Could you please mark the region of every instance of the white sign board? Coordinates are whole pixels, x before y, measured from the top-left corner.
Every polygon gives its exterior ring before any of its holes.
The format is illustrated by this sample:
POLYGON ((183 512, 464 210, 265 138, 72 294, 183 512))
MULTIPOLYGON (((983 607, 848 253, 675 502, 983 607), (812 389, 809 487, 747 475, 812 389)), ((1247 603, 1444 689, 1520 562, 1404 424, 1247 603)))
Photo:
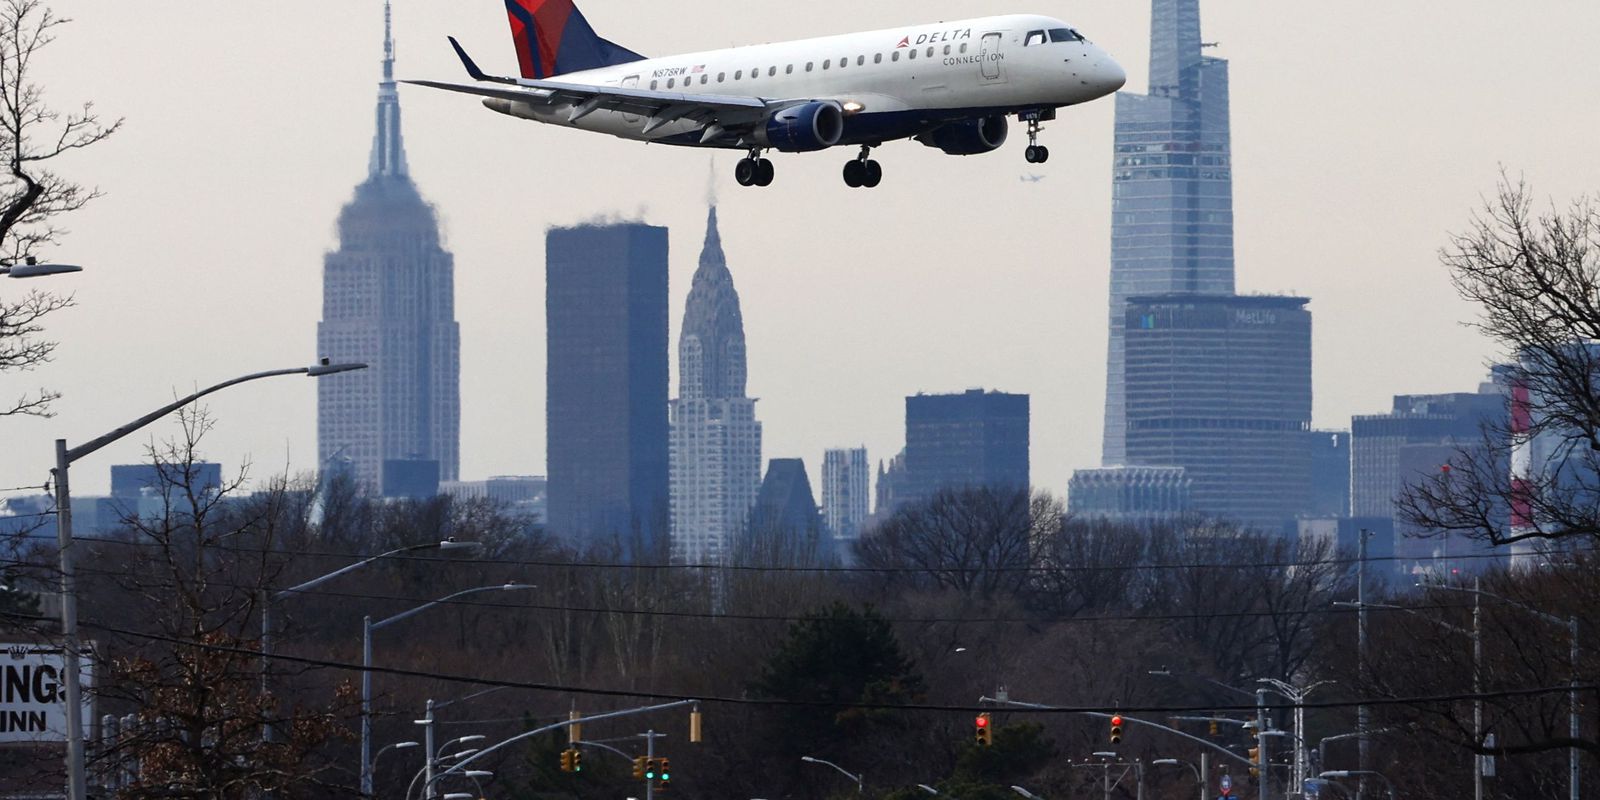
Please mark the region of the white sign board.
MULTIPOLYGON (((0 644, 0 744, 65 742, 67 738, 66 688, 64 681, 66 659, 62 648, 25 644, 0 644)), ((92 659, 86 647, 80 662, 80 683, 83 690, 83 719, 86 735, 93 718, 89 690, 92 684, 92 659)))

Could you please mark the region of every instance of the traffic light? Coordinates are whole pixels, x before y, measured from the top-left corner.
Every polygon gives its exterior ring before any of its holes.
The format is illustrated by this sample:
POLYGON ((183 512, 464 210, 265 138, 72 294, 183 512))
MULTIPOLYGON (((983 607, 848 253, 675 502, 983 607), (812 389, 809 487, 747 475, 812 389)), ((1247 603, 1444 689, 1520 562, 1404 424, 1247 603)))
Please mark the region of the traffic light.
POLYGON ((991 724, 991 715, 987 712, 983 712, 978 715, 975 720, 975 743, 979 746, 986 747, 991 746, 993 734, 991 724))
POLYGON ((669 759, 662 757, 659 761, 659 771, 660 788, 664 788, 669 783, 671 779, 669 759))
POLYGON ((1123 718, 1119 715, 1113 715, 1110 719, 1109 742, 1114 745, 1122 743, 1123 737, 1123 718))
POLYGON ((580 749, 576 748, 570 749, 571 757, 572 772, 581 772, 582 768, 582 753, 580 749))
POLYGON ((1214 717, 1209 724, 1209 735, 1216 738, 1219 734, 1219 723, 1214 717))
POLYGON ((632 775, 635 780, 640 780, 644 779, 646 773, 647 759, 643 756, 633 758, 633 773, 632 775))
POLYGON ((560 757, 560 769, 564 772, 574 772, 574 762, 573 758, 574 752, 570 749, 566 749, 561 752, 560 757))
POLYGON ((644 780, 653 781, 658 777, 658 761, 654 758, 645 758, 644 780))
POLYGON ((1260 775, 1261 751, 1260 747, 1253 747, 1248 749, 1248 757, 1253 766, 1249 770, 1251 777, 1257 777, 1260 775))

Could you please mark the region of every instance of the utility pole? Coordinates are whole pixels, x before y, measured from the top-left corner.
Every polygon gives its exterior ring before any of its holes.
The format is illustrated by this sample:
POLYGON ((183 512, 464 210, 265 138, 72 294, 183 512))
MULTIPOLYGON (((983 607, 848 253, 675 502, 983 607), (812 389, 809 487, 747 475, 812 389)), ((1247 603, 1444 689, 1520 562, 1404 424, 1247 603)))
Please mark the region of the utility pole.
POLYGON ((1201 776, 1200 783, 1200 800, 1208 800, 1209 796, 1210 766, 1210 754, 1206 751, 1202 749, 1200 755, 1200 759, 1199 764, 1201 776))
MULTIPOLYGON (((1569 698, 1569 735, 1575 743, 1581 735, 1579 711, 1578 688, 1579 651, 1578 646, 1578 618, 1574 615, 1568 617, 1570 647, 1569 655, 1571 668, 1569 698)), ((1580 773, 1579 752, 1576 747, 1569 747, 1569 800, 1580 800, 1580 773)))
MULTIPOLYGON (((1359 691, 1364 698, 1370 683, 1365 672, 1368 667, 1368 621, 1367 606, 1365 602, 1366 568, 1368 557, 1368 542, 1372 535, 1371 531, 1363 529, 1358 533, 1359 547, 1357 599, 1358 615, 1358 672, 1362 685, 1359 691)), ((1365 771, 1369 769, 1369 743, 1367 733, 1370 721, 1368 707, 1363 703, 1358 706, 1358 769, 1362 771, 1356 794, 1356 800, 1364 800, 1366 785, 1365 771)))
POLYGON ((435 753, 434 734, 435 730, 434 711, 434 700, 428 699, 426 705, 425 719, 419 722, 424 726, 425 768, 425 782, 424 798, 430 798, 434 781, 435 753))
POLYGON ((1257 699, 1257 741, 1259 757, 1259 777, 1260 783, 1259 800, 1270 800, 1270 790, 1271 776, 1267 734, 1270 726, 1268 720, 1266 706, 1266 688, 1256 689, 1257 699))
MULTIPOLYGON (((1483 702, 1481 695, 1482 691, 1482 675, 1481 594, 1479 594, 1480 578, 1474 577, 1474 600, 1472 633, 1473 647, 1474 738, 1477 744, 1482 744, 1484 735, 1482 718, 1483 702)), ((1484 800, 1484 772, 1483 757, 1474 753, 1473 763, 1474 783, 1474 800, 1484 800)))

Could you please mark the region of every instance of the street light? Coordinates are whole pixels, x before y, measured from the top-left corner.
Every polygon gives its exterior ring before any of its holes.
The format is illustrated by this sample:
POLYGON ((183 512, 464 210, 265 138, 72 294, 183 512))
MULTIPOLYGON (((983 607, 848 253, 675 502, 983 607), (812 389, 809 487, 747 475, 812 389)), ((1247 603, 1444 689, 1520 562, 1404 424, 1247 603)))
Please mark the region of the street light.
MULTIPOLYGON (((475 542, 458 542, 453 537, 441 541, 425 543, 398 548, 363 559, 339 569, 288 588, 273 592, 263 589, 260 594, 261 618, 261 691, 264 696, 268 691, 269 664, 272 651, 272 620, 271 611, 274 603, 288 597, 306 592, 336 578, 384 559, 407 554, 429 550, 449 551, 454 550, 478 549, 482 544, 475 542)), ((271 741, 272 730, 270 725, 263 725, 263 741, 271 741)), ((329 370, 337 369, 338 365, 323 365, 320 369, 329 370)))
POLYGON ((920 783, 915 786, 931 795, 937 796, 939 794, 938 790, 926 784, 920 784, 920 783))
MULTIPOLYGON (((56 465, 53 471, 55 485, 61 588, 62 637, 65 651, 65 680, 68 734, 67 763, 69 775, 69 800, 87 799, 80 676, 80 645, 78 629, 69 469, 71 464, 203 397, 238 384, 266 378, 293 375, 318 377, 367 368, 365 364, 331 364, 324 358, 319 365, 254 373, 217 384, 170 403, 131 422, 76 447, 68 448, 65 439, 56 439, 56 465)), ((47 269, 64 265, 29 265, 7 267, 9 274, 18 278, 17 270, 29 266, 47 269)), ((37 271, 31 274, 55 274, 37 271)))
POLYGON ((1199 785, 1200 800, 1208 800, 1208 793, 1209 789, 1207 779, 1198 766, 1190 762, 1174 758, 1162 758, 1151 761, 1152 765, 1185 766, 1192 770, 1199 785))
POLYGON ((392 749, 407 749, 420 746, 419 742, 413 741, 404 741, 406 742, 393 743, 381 748, 373 757, 372 762, 374 770, 379 758, 385 753, 392 749))
POLYGON ((858 794, 864 793, 864 773, 859 775, 851 773, 836 764, 828 761, 807 756, 802 756, 800 760, 804 762, 825 765, 831 767, 856 782, 858 789, 858 794))
POLYGON ((1025 788, 1019 785, 1011 785, 1010 789, 1028 800, 1043 800, 1025 788))
POLYGON ((61 264, 40 264, 34 256, 27 256, 22 264, 0 263, 0 276, 22 279, 78 272, 83 271, 81 266, 61 264))
POLYGON ((1368 775, 1375 776, 1382 780, 1386 787, 1390 800, 1395 800, 1396 795, 1392 782, 1380 772, 1367 770, 1337 770, 1321 772, 1319 777, 1326 779, 1357 777, 1368 775))
POLYGON ((360 782, 362 794, 368 797, 372 796, 375 757, 371 757, 371 691, 372 635, 374 631, 402 621, 429 609, 449 602, 457 598, 473 594, 491 591, 512 591, 538 588, 531 585, 511 583, 501 585, 485 586, 457 592, 379 621, 374 623, 370 615, 363 617, 363 630, 362 705, 360 782))

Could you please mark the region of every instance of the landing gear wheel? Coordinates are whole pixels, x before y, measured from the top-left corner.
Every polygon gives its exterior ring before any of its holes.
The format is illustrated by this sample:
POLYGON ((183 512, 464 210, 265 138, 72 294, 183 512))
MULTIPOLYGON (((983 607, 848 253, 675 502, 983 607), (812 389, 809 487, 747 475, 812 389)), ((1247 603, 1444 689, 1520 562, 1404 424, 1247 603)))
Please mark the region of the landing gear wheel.
POLYGON ((864 179, 861 185, 867 188, 875 188, 880 184, 883 177, 883 171, 880 164, 874 160, 867 160, 864 164, 864 179))
POLYGON ((767 187, 773 182, 775 174, 775 169, 773 164, 769 159, 762 158, 755 161, 754 185, 761 187, 767 187))
POLYGON ((1041 145, 1036 147, 1036 162, 1041 164, 1048 161, 1050 154, 1048 147, 1041 145))
POLYGON ((866 183, 867 169, 864 162, 860 160, 851 160, 844 165, 843 172, 843 179, 846 185, 851 188, 860 188, 866 183))
POLYGON ((735 171, 735 177, 738 184, 742 186, 750 186, 755 184, 757 175, 759 169, 757 160, 752 158, 745 158, 738 162, 735 171))

